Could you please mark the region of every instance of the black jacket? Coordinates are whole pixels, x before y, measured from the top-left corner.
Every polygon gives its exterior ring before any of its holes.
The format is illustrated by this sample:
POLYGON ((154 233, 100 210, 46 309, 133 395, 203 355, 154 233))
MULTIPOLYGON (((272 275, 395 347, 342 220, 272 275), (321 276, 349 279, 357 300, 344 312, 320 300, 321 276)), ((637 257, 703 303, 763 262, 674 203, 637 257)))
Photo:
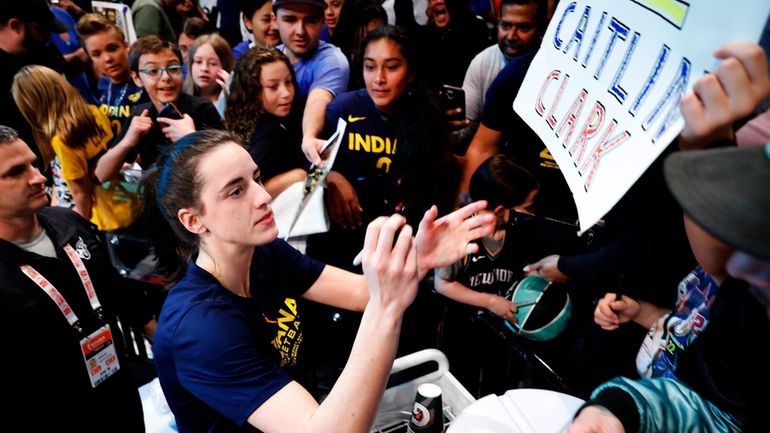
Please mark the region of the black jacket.
POLYGON ((144 432, 141 404, 136 386, 128 373, 121 333, 117 325, 116 315, 120 313, 127 323, 142 324, 151 318, 143 307, 141 294, 129 291, 110 263, 107 252, 93 225, 70 210, 62 208, 45 208, 39 212, 40 223, 53 242, 58 256, 57 260, 26 251, 7 241, 0 239, 0 341, 4 349, 0 361, 0 381, 8 402, 0 407, 3 430, 32 432, 63 431, 94 432, 99 431, 144 432), (122 369, 95 388, 91 387, 79 342, 84 336, 71 327, 63 314, 47 294, 20 270, 20 265, 27 264, 43 275, 62 295, 78 317, 86 335, 103 326, 91 307, 78 274, 63 250, 66 243, 81 251, 81 258, 88 271, 103 309, 103 318, 110 326, 122 369))

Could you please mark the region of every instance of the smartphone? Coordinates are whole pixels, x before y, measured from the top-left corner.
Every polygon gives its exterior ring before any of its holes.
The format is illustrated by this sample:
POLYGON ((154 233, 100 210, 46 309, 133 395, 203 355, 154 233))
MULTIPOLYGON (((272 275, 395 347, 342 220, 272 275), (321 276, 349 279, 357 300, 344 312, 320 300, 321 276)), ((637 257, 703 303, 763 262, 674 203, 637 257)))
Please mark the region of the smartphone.
POLYGON ((465 93, 463 89, 459 87, 444 84, 439 92, 439 97, 442 107, 445 111, 460 108, 461 112, 456 113, 449 117, 450 120, 465 120, 465 93))
POLYGON ((182 113, 178 110, 174 104, 170 103, 166 103, 161 109, 158 113, 157 117, 161 117, 166 118, 178 120, 183 118, 182 113))

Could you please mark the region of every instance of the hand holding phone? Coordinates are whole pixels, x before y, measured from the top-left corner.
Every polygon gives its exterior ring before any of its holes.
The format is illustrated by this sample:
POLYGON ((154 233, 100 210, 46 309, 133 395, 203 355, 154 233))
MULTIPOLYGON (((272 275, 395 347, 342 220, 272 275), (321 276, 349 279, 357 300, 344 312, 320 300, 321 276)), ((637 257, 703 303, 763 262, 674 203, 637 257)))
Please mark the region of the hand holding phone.
POLYGON ((156 117, 157 118, 167 118, 177 120, 184 118, 182 114, 173 103, 166 103, 161 109, 156 117))
POLYGON ((458 111, 447 117, 450 120, 465 120, 465 94, 463 89, 459 87, 448 85, 443 85, 441 90, 439 92, 439 97, 442 107, 445 111, 461 109, 458 111))

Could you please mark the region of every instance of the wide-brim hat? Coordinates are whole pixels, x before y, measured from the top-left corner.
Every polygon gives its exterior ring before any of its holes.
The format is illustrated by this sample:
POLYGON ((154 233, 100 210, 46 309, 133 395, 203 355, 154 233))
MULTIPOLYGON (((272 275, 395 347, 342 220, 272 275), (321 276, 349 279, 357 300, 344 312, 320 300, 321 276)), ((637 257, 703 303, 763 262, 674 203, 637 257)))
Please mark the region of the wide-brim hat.
POLYGON ((735 147, 695 151, 676 152, 668 157, 664 166, 666 180, 673 195, 688 216, 706 231, 730 246, 762 259, 770 260, 770 143, 764 146, 739 148, 735 147))

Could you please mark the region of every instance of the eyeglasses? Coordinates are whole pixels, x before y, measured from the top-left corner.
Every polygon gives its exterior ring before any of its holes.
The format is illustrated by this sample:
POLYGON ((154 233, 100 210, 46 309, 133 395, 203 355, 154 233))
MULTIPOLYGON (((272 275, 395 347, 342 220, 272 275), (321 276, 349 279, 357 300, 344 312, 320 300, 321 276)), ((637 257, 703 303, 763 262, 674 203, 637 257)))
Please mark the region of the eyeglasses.
POLYGON ((139 69, 139 72, 143 73, 153 80, 157 81, 161 78, 164 71, 172 78, 177 78, 182 76, 182 65, 171 65, 164 67, 152 67, 141 69, 139 69))

